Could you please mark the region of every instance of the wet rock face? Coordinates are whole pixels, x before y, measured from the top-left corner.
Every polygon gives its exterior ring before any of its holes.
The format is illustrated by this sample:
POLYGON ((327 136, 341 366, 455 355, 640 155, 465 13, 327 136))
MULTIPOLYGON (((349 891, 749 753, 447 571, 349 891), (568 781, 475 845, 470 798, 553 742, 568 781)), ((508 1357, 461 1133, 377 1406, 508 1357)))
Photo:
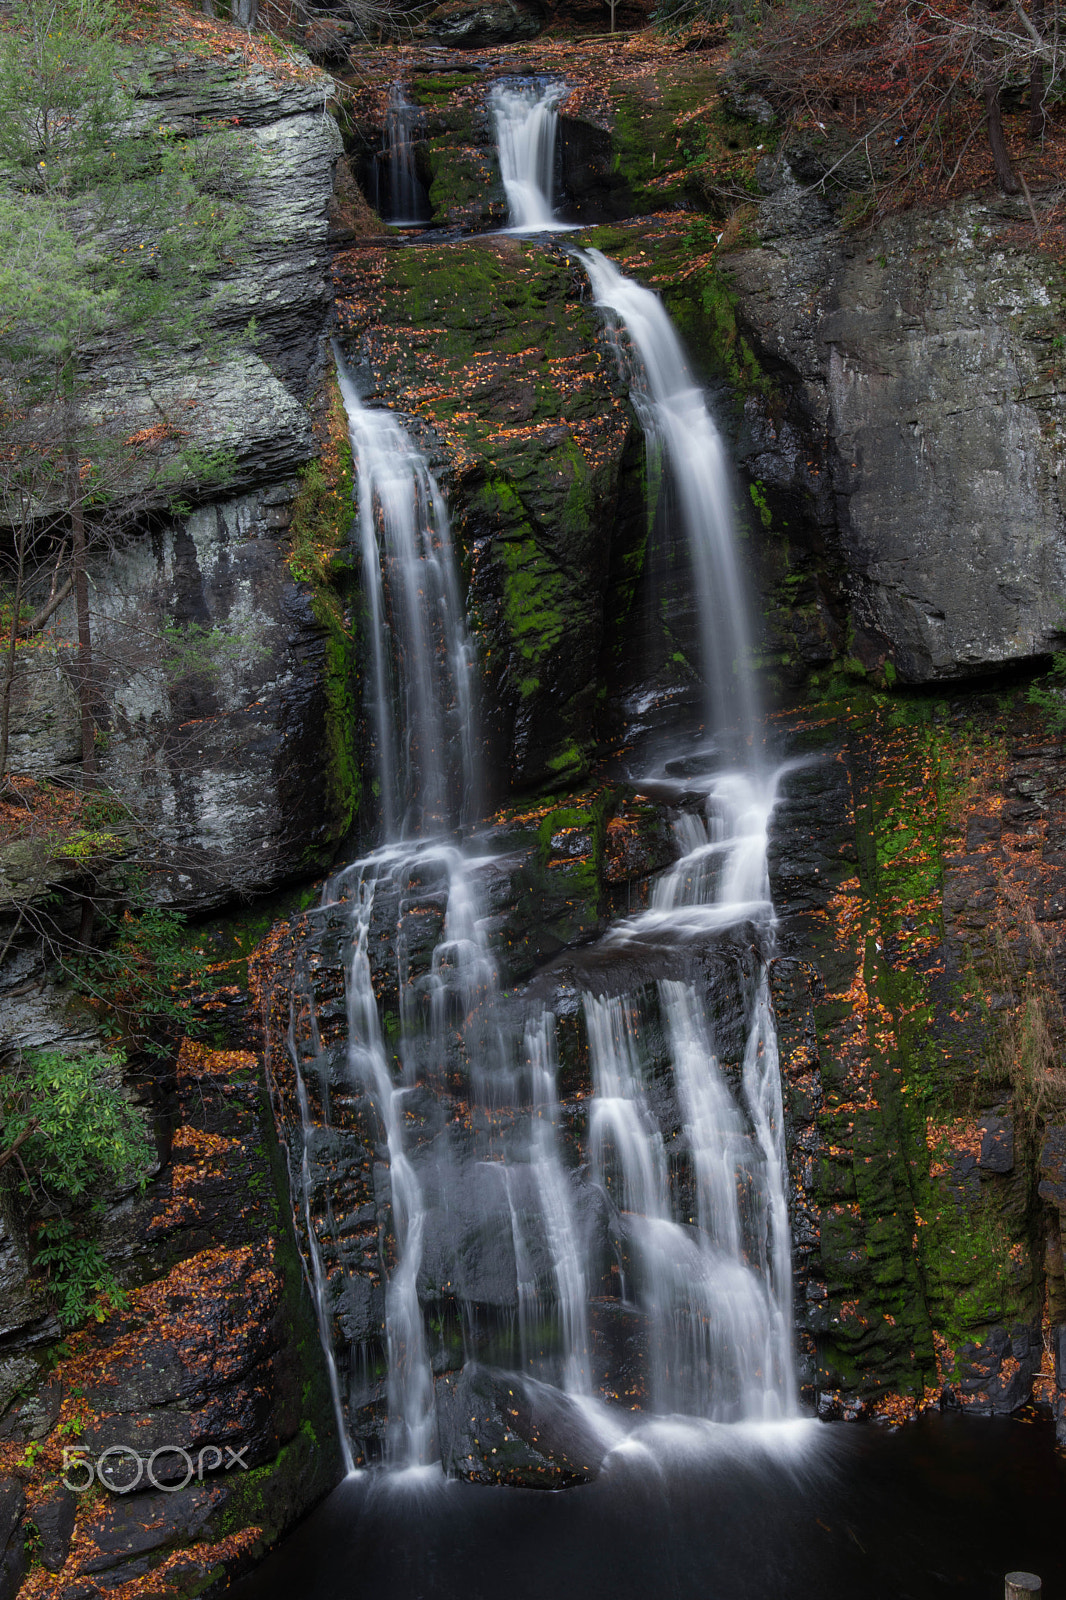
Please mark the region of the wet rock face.
POLYGON ((922 1404, 951 1403, 980 1416, 1013 1411, 1033 1394, 1064 1415, 1061 1384, 1045 1353, 1066 1317, 1062 1269, 1063 1139, 1057 1123, 1034 1143, 1035 1102, 1047 1093, 1050 1062, 1038 1067, 1040 1029, 1060 1004, 1064 909, 1062 838, 1066 789, 1060 750, 1018 736, 1026 714, 971 701, 951 705, 839 706, 841 743, 784 780, 770 861, 780 921, 774 988, 789 1125, 797 1323, 804 1383, 828 1415, 880 1414, 898 1420, 922 1404))
POLYGON ((242 57, 181 57, 180 50, 151 58, 133 111, 139 123, 164 125, 190 141, 226 124, 226 179, 244 212, 240 242, 222 275, 206 282, 196 335, 204 342, 191 350, 146 354, 133 345, 116 356, 106 348, 87 378, 104 398, 105 415, 120 417, 124 436, 166 421, 168 428, 142 462, 140 490, 147 507, 164 509, 180 489, 203 499, 213 480, 232 492, 289 476, 314 452, 310 424, 302 404, 321 381, 326 356, 326 327, 332 300, 327 244, 329 203, 341 142, 335 121, 321 113, 330 82, 304 64, 289 75, 250 70, 242 57), (190 460, 221 454, 225 457, 211 480, 190 460))
POLYGON ((440 1458, 446 1474, 471 1481, 537 1488, 560 1488, 591 1481, 597 1474, 604 1455, 604 1444, 577 1409, 560 1390, 524 1382, 513 1373, 499 1372, 470 1363, 459 1373, 437 1379, 435 1397, 440 1458))
MULTIPOLYGON (((470 0, 446 0, 445 4, 432 7, 415 24, 415 38, 463 49, 520 43, 536 36, 548 26, 556 27, 566 34, 607 32, 611 18, 601 0, 566 0, 505 0, 474 3, 470 0)), ((645 26, 652 8, 647 0, 619 0, 614 20, 621 31, 645 26)))
MULTIPOLYGON (((402 1090, 403 1148, 420 1196, 417 1298, 433 1392, 435 1441, 449 1473, 478 1481, 557 1487, 594 1477, 606 1448, 563 1396, 532 1379, 557 1375, 565 1341, 550 1207, 543 1197, 544 1170, 530 1159, 532 1085, 523 1034, 548 1009, 555 1019, 559 1099, 556 1181, 586 1278, 590 1380, 603 1397, 636 1410, 647 1404, 655 1366, 647 1316, 626 1304, 623 1288, 641 1246, 590 1171, 591 1065, 582 995, 628 995, 638 1023, 650 1112, 669 1150, 682 1215, 695 1212, 695 1178, 684 1150, 682 1099, 672 1072, 657 979, 689 980, 700 988, 723 1069, 735 1080, 744 1054, 755 963, 750 928, 703 948, 599 950, 595 943, 618 900, 634 912, 647 905, 651 876, 676 854, 660 809, 613 786, 501 819, 481 840, 493 864, 477 877, 500 984, 487 1019, 472 1025, 458 994, 441 988, 442 878, 430 853, 375 885, 365 945, 389 1074, 402 1090)), ((347 999, 360 897, 345 876, 331 890, 340 898, 294 918, 276 957, 282 973, 296 972, 291 1013, 287 986, 276 991, 268 1047, 280 1133, 289 1145, 291 1170, 303 1169, 304 1136, 294 1064, 298 1062, 308 1107, 307 1189, 294 1199, 295 1226, 305 1249, 313 1226, 342 1397, 357 1461, 387 1456, 397 1418, 386 1319, 386 1287, 397 1263, 397 1195, 381 1095, 358 1047, 350 1052, 347 999)))
POLYGON ((302 775, 321 766, 329 745, 325 733, 326 644, 303 587, 290 579, 283 541, 295 487, 292 483, 209 506, 121 550, 99 575, 96 634, 107 677, 106 698, 111 708, 101 772, 150 828, 159 858, 154 894, 199 909, 246 892, 268 888, 328 859, 338 833, 326 783, 308 784, 302 775))
MULTIPOLYGON (((290 578, 285 541, 296 484, 291 481, 207 506, 158 526, 90 564, 97 684, 102 704, 98 761, 103 781, 124 799, 147 832, 146 853, 153 861, 151 890, 156 900, 202 911, 243 894, 269 889, 327 862, 345 826, 328 779, 327 643, 304 586, 290 578), (325 766, 322 783, 308 784, 302 775, 325 766)), ((50 656, 54 671, 42 675, 39 661, 31 660, 14 682, 14 700, 21 729, 48 689, 50 713, 35 732, 19 734, 42 773, 76 772, 80 754, 78 708, 66 675, 70 652, 61 644, 50 656)), ((65 610, 61 625, 75 635, 76 619, 65 610)))
POLYGON ((745 463, 754 476, 781 494, 798 493, 814 508, 842 565, 857 632, 857 652, 870 667, 889 659, 900 677, 911 684, 959 677, 1049 650, 1062 633, 1061 597, 1066 583, 1066 504, 1062 501, 1061 450, 1054 424, 1065 404, 1053 368, 1051 341, 1062 320, 1061 291, 1051 267, 1035 254, 987 240, 1013 219, 1001 203, 965 202, 933 214, 915 211, 886 223, 859 242, 843 237, 825 203, 784 160, 756 224, 763 248, 735 253, 728 262, 743 322, 754 335, 760 357, 790 399, 790 418, 765 426, 747 443, 745 463))
MULTIPOLYGON (((341 145, 335 122, 322 114, 324 80, 314 75, 269 76, 232 59, 216 63, 194 55, 177 70, 170 56, 151 61, 137 114, 192 138, 219 119, 236 128, 238 184, 249 213, 237 261, 204 302, 204 320, 226 341, 214 356, 176 356, 143 368, 136 359, 96 373, 112 412, 149 424, 179 414, 182 449, 225 455, 215 500, 177 517, 165 511, 164 471, 145 481, 146 502, 158 511, 113 550, 92 553, 90 567, 101 773, 146 829, 144 852, 161 865, 152 890, 162 900, 200 911, 276 885, 327 861, 347 824, 331 781, 308 784, 304 775, 330 760, 328 646, 304 586, 290 579, 286 557, 297 471, 317 449, 304 402, 321 380, 332 291, 326 243, 333 168, 341 145), (245 342, 242 332, 254 318, 257 337, 245 342)), ((72 599, 57 614, 49 672, 27 652, 14 682, 12 759, 16 770, 52 775, 74 770, 80 755, 77 705, 70 674, 78 627, 72 599)))
MULTIPOLYGON (((914 211, 855 241, 815 185, 823 172, 814 151, 791 146, 757 170, 766 193, 754 226, 762 247, 722 250, 706 276, 691 275, 692 256, 708 252, 717 223, 700 222, 680 273, 662 262, 659 242, 642 263, 607 239, 602 247, 623 257, 625 269, 663 289, 675 314, 699 284, 716 339, 731 341, 734 314, 775 394, 772 405, 749 393, 735 452, 774 524, 755 531, 765 590, 786 586, 770 604, 769 649, 782 648, 784 679, 797 683, 847 648, 868 669, 889 668, 911 684, 961 678, 1048 651, 1060 640, 1066 567, 1062 461, 1055 425, 1063 406, 1054 342, 1062 316, 1061 287, 1049 260, 994 238, 1028 214, 1006 202, 967 201, 935 213, 914 211)), ((647 59, 626 50, 625 61, 576 48, 558 62, 545 49, 544 68, 565 77, 569 93, 562 103, 556 197, 561 217, 607 224, 670 205, 707 206, 678 141, 691 113, 714 120, 718 135, 749 148, 762 139, 768 107, 693 58, 647 59)), ((436 224, 470 230, 496 225, 505 215, 487 99, 492 80, 516 67, 504 50, 486 50, 475 65, 456 52, 406 64, 411 96, 422 109, 415 154, 436 224)), ((362 87, 354 95, 355 129, 366 150, 381 150, 386 92, 362 87)))
POLYGON ((39 1367, 41 1342, 59 1334, 42 1285, 10 1301, 5 1343, 16 1391, 6 1390, 0 1429, 0 1479, 0 1595, 5 1575, 17 1579, 34 1549, 53 1578, 55 1600, 104 1591, 154 1572, 180 1595, 200 1593, 207 1577, 238 1570, 332 1486, 338 1470, 332 1415, 313 1312, 287 1224, 288 1196, 254 1054, 212 1050, 186 1042, 177 1069, 176 1120, 169 1161, 147 1189, 113 1203, 99 1235, 110 1265, 129 1294, 128 1306, 68 1338, 55 1367, 39 1367), (70 1460, 70 1447, 93 1464, 108 1450, 97 1492, 87 1495, 89 1467, 70 1460), (64 1470, 73 1489, 56 1486, 64 1470))
POLYGON ((450 0, 449 4, 438 7, 424 20, 423 29, 435 40, 445 45, 474 48, 504 43, 516 43, 536 36, 544 26, 544 13, 539 5, 524 2, 469 4, 467 0, 450 0))
POLYGON ((0 1594, 6 1600, 15 1595, 28 1567, 28 1556, 19 1522, 25 1507, 25 1495, 22 1487, 14 1478, 0 1479, 0 1594))
MULTIPOLYGON (((333 170, 342 148, 336 123, 322 112, 331 81, 316 73, 269 74, 234 56, 217 61, 192 54, 177 70, 165 59, 151 67, 137 110, 147 123, 158 120, 189 136, 220 119, 236 129, 241 196, 250 213, 233 272, 221 284, 205 311, 223 330, 238 331, 254 317, 257 333, 249 373, 261 385, 257 360, 265 362, 282 385, 302 400, 313 390, 323 366, 325 325, 331 301, 326 241, 333 170)), ((221 442, 217 432, 206 441, 216 447, 221 442)))

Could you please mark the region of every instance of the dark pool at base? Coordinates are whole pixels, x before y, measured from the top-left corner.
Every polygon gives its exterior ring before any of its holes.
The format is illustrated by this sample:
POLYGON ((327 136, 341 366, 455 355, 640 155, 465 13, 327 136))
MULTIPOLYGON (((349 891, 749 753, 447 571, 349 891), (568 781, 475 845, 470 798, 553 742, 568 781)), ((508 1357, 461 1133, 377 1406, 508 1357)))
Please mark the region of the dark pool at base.
POLYGON ((346 1481, 259 1568, 231 1590, 233 1600, 501 1600, 563 1600, 602 1596, 617 1600, 889 1600, 939 1600, 943 1597, 1001 1600, 1007 1570, 1036 1571, 1044 1580, 1044 1600, 1066 1600, 1066 1463, 1056 1455, 1050 1425, 1012 1420, 977 1420, 951 1414, 926 1418, 896 1433, 858 1425, 809 1426, 805 1441, 713 1442, 694 1451, 682 1440, 676 1449, 616 1453, 597 1484, 558 1493, 481 1487, 412 1475, 365 1474, 346 1481))

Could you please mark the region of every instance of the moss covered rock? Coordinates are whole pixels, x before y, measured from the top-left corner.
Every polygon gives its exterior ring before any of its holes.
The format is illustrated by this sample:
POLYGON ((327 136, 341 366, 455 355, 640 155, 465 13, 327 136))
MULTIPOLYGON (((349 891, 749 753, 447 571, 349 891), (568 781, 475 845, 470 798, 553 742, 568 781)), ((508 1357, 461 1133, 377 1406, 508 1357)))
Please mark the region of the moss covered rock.
POLYGON ((1036 1016, 1050 1033, 1062 1022, 1045 952, 1059 932, 1040 881, 1060 877, 1054 857, 1044 872, 1019 856, 1000 815, 1013 772, 1006 739, 1010 723, 984 709, 872 696, 856 687, 832 708, 844 736, 825 762, 789 780, 782 834, 795 840, 775 863, 775 899, 784 914, 784 947, 802 966, 781 965, 777 1005, 793 1126, 793 1208, 810 1384, 844 1410, 871 1402, 891 1416, 900 1392, 920 1406, 948 1389, 960 1404, 980 1412, 1010 1411, 1026 1399, 1041 1360, 1043 1222, 1035 1202, 1037 1140, 1033 1132, 1045 1066, 1036 1016))
POLYGON ((477 645, 492 767, 518 785, 564 788, 584 773, 595 736, 598 661, 603 640, 612 533, 619 518, 623 459, 633 417, 608 355, 599 342, 596 313, 582 301, 583 277, 563 253, 499 238, 401 251, 355 250, 343 260, 339 313, 346 356, 366 392, 405 412, 441 458, 438 466, 447 479, 454 533, 468 585, 468 613, 477 645))

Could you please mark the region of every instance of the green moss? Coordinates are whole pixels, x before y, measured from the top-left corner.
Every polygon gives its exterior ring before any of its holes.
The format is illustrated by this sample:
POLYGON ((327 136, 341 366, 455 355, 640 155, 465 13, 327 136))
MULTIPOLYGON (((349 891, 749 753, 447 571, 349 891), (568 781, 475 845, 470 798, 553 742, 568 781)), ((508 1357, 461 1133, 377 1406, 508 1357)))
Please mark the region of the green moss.
POLYGON ((228 1483, 229 1497, 217 1525, 217 1536, 224 1537, 254 1526, 261 1530, 253 1553, 260 1555, 293 1523, 296 1515, 310 1508, 305 1485, 321 1476, 318 1460, 321 1452, 316 1432, 310 1421, 305 1421, 293 1439, 281 1448, 272 1462, 245 1473, 231 1474, 228 1483))
POLYGON ((658 289, 696 368, 706 376, 724 378, 734 390, 738 404, 750 394, 759 394, 776 405, 778 393, 737 322, 739 298, 730 281, 728 256, 710 255, 718 229, 705 218, 696 218, 682 231, 670 231, 657 226, 651 234, 643 221, 624 229, 615 225, 589 229, 586 242, 614 258, 626 272, 646 282, 654 272, 654 287, 658 289))
POLYGON ((603 625, 601 596, 581 576, 606 557, 604 523, 616 504, 619 461, 630 419, 598 338, 599 318, 575 296, 573 267, 566 258, 509 238, 388 253, 360 303, 360 315, 396 334, 375 341, 375 359, 398 402, 439 433, 459 468, 453 522, 455 544, 471 587, 469 619, 489 693, 511 715, 517 705, 529 732, 522 776, 529 784, 573 782, 586 765, 594 703, 595 642, 603 625), (425 336, 416 341, 405 333, 412 326, 425 336))
POLYGON ((353 515, 354 469, 346 434, 338 443, 337 458, 325 465, 321 459, 312 460, 300 473, 300 487, 293 505, 291 528, 292 543, 288 561, 290 573, 298 581, 325 584, 331 580, 338 558, 346 545, 353 515))
POLYGON ((593 475, 588 463, 573 438, 567 438, 560 453, 572 472, 572 480, 563 509, 562 527, 565 534, 587 535, 595 512, 595 502, 593 490, 593 475))
POLYGON ((504 204, 498 175, 482 150, 474 144, 463 143, 455 133, 450 132, 444 136, 427 139, 422 147, 429 172, 428 194, 432 220, 438 224, 454 224, 490 217, 494 198, 502 216, 504 204))
POLYGON ((458 71, 446 74, 418 74, 414 77, 410 92, 413 102, 419 106, 435 107, 448 100, 458 92, 466 88, 480 76, 476 69, 472 68, 467 71, 458 71))
MULTIPOLYGON (((592 312, 569 301, 571 277, 566 263, 524 243, 502 250, 488 242, 465 242, 392 254, 386 265, 385 293, 399 297, 403 321, 438 329, 432 347, 460 366, 480 355, 486 368, 483 393, 496 382, 489 360, 521 356, 520 366, 534 376, 547 377, 546 361, 585 354, 598 326, 592 312)), ((574 384, 552 383, 557 399, 557 416, 590 415, 587 400, 574 384)), ((395 351, 397 366, 406 366, 410 352, 395 351)), ((480 388, 475 379, 473 399, 480 388)))
MULTIPOLYGON (((557 892, 562 885, 567 896, 574 904, 583 925, 593 922, 602 911, 605 831, 607 819, 616 797, 613 789, 598 790, 552 809, 540 821, 537 832, 538 863, 544 882, 557 892)), ((557 777, 566 777, 582 763, 582 754, 575 743, 562 751, 552 764, 557 777)))
POLYGON ((756 392, 769 399, 774 397, 773 385, 762 369, 748 339, 740 333, 737 321, 738 297, 718 264, 714 263, 696 271, 692 276, 698 286, 699 300, 698 307, 693 306, 691 300, 668 290, 665 297, 670 308, 678 307, 678 319, 682 327, 687 321, 693 341, 712 353, 717 369, 732 383, 740 398, 756 392))
POLYGON ((571 740, 554 756, 548 762, 549 769, 556 780, 578 778, 587 766, 583 752, 576 741, 571 740))
POLYGON ((685 168, 685 151, 692 138, 695 124, 679 125, 679 117, 698 108, 714 92, 711 77, 702 64, 674 63, 660 69, 638 95, 628 80, 616 80, 608 86, 613 108, 612 148, 613 166, 626 180, 639 207, 647 210, 662 209, 685 198, 691 186, 685 168))
POLYGON ((531 537, 519 540, 509 539, 500 544, 506 573, 504 585, 506 621, 511 639, 523 661, 535 668, 560 644, 563 634, 563 608, 566 597, 566 579, 550 561, 531 537))
POLYGON ((1017 1261, 1019 1236, 1026 1232, 1025 1207, 1011 1206, 1008 1185, 1001 1189, 985 1182, 967 1203, 960 1203, 955 1194, 929 1195, 921 1238, 924 1271, 930 1303, 937 1327, 953 1349, 969 1340, 980 1342, 989 1325, 1027 1324, 1039 1319, 1040 1306, 1026 1252, 1017 1261))
POLYGON ((762 526, 766 532, 770 530, 773 520, 772 513, 766 499, 764 487, 761 481, 755 480, 749 486, 749 494, 753 505, 759 517, 762 526))
POLYGON ((952 938, 943 921, 945 859, 956 850, 975 760, 988 755, 986 735, 948 724, 944 708, 928 697, 896 700, 853 691, 849 696, 850 769, 863 777, 854 796, 858 886, 852 879, 849 949, 858 960, 862 986, 840 979, 847 993, 814 1008, 819 1035, 849 1040, 838 1058, 826 1049, 821 1072, 828 1103, 819 1125, 834 1153, 817 1167, 817 1187, 823 1211, 822 1258, 834 1310, 822 1357, 842 1381, 916 1389, 936 1378, 933 1330, 951 1345, 983 1341, 990 1326, 1039 1320, 1025 1156, 1016 1172, 1006 1178, 955 1167, 947 1131, 930 1147, 931 1131, 971 1121, 987 1093, 985 1067, 990 1045, 987 1004, 968 960, 951 972, 952 938))
POLYGON ((730 233, 733 247, 756 242, 737 216, 737 195, 744 191, 756 198, 760 192, 755 171, 762 160, 776 151, 781 131, 773 125, 763 125, 734 116, 719 99, 704 117, 687 125, 682 143, 682 154, 688 183, 704 200, 720 222, 732 218, 730 233))
POLYGON ((292 515, 289 570, 295 580, 309 584, 311 610, 322 633, 324 646, 323 682, 325 705, 324 743, 327 826, 327 841, 312 840, 304 852, 308 868, 327 864, 335 847, 353 827, 361 797, 361 779, 357 755, 359 649, 349 617, 356 591, 349 537, 352 524, 355 470, 344 411, 334 373, 328 379, 327 440, 321 456, 304 468, 292 515))
MULTIPOLYGON (((312 591, 312 610, 323 632, 325 651, 325 775, 330 847, 347 836, 355 822, 361 799, 362 780, 357 748, 359 708, 356 696, 358 678, 359 654, 352 630, 346 623, 342 605, 336 593, 321 586, 312 591)), ((313 842, 306 853, 309 865, 321 861, 321 845, 313 842)))

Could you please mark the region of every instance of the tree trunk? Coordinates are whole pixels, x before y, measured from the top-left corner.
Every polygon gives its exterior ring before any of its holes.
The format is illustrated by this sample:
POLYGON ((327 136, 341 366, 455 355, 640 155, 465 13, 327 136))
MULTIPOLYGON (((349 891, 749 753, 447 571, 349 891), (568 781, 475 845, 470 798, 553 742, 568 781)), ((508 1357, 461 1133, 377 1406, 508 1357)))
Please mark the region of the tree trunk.
POLYGON ((984 97, 987 119, 988 136, 998 181, 1003 192, 1008 195, 1017 195, 1020 191, 1020 185, 1011 165, 1003 130, 1000 103, 1000 86, 991 79, 984 83, 984 97))
POLYGON ((83 775, 87 783, 94 784, 96 775, 94 697, 91 625, 89 607, 84 511, 77 449, 72 445, 67 446, 67 493, 71 526, 72 562, 78 631, 78 661, 77 680, 81 729, 81 758, 83 775))
POLYGON ((87 892, 82 902, 79 925, 78 942, 80 949, 80 954, 84 956, 91 950, 93 943, 95 908, 93 899, 91 894, 87 892))
POLYGON ((16 576, 11 627, 5 653, 3 687, 0 696, 0 795, 6 787, 12 691, 16 665, 16 656, 25 567, 25 529, 21 528, 16 536, 16 576))
MULTIPOLYGON (((1045 112, 1044 108, 1045 86, 1045 65, 1042 57, 1034 56, 1031 64, 1030 77, 1030 102, 1029 137, 1034 140, 1042 140, 1045 130, 1045 112)), ((1036 30, 1043 35, 1044 29, 1044 0, 1031 0, 1031 19, 1036 30)))

